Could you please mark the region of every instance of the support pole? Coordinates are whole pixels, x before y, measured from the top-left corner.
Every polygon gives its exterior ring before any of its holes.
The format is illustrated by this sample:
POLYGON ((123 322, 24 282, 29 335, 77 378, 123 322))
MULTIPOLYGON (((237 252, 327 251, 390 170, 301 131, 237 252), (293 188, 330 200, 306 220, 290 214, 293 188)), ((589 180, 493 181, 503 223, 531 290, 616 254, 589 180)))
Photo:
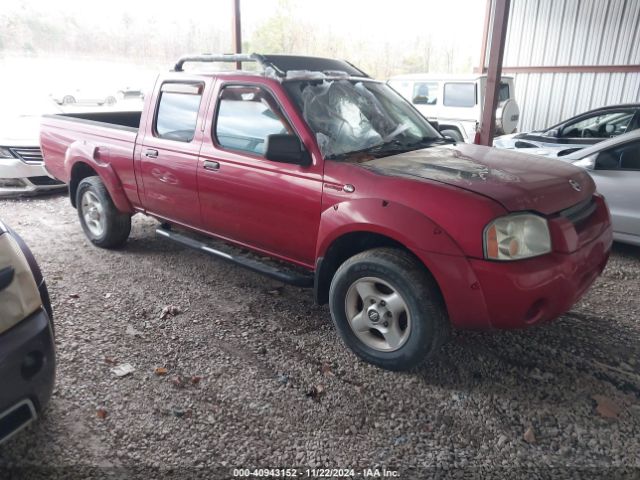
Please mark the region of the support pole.
MULTIPOLYGON (((232 32, 234 48, 234 53, 238 54, 242 53, 242 42, 241 21, 240 4, 240 0, 233 0, 232 25, 232 32)), ((240 71, 242 67, 241 62, 236 62, 236 69, 240 71)))
POLYGON ((495 0, 490 44, 489 61, 487 71, 487 77, 480 130, 479 144, 488 146, 492 146, 495 127, 496 113, 504 52, 510 5, 510 0, 495 0))
POLYGON ((486 57, 488 40, 490 25, 491 27, 492 0, 486 0, 485 17, 480 56, 479 66, 477 70, 479 74, 484 74, 486 71, 486 57))

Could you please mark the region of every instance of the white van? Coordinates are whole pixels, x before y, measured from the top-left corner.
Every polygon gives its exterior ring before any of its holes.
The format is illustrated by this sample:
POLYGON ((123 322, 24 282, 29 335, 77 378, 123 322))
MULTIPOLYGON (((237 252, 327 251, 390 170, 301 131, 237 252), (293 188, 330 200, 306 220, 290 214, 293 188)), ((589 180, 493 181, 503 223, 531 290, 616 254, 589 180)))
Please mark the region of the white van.
MULTIPOLYGON (((441 133, 458 141, 473 142, 481 120, 484 93, 487 79, 486 75, 447 75, 425 74, 410 74, 392 77, 387 83, 409 101, 430 121, 437 121, 441 133)), ((515 100, 514 78, 502 76, 500 84, 498 106, 496 114, 496 135, 507 134, 516 132, 519 118, 519 108, 515 100)))

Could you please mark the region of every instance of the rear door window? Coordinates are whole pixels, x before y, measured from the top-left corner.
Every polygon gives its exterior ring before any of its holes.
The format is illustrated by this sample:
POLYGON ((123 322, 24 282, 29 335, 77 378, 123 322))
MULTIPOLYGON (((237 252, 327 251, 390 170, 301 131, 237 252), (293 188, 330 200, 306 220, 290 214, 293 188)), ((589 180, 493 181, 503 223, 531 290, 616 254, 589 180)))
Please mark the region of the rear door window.
POLYGON ((443 102, 445 106, 458 107, 474 107, 476 104, 476 87, 475 83, 465 82, 458 82, 454 83, 445 83, 444 88, 444 97, 443 102))
POLYGON ((271 94, 262 88, 254 86, 228 86, 223 88, 219 98, 219 103, 217 117, 215 124, 215 136, 219 145, 228 149, 241 151, 259 155, 264 155, 267 137, 272 134, 279 134, 294 133, 278 104, 271 94))
POLYGON ((439 86, 437 82, 417 82, 414 84, 412 100, 413 104, 426 105, 434 105, 437 103, 438 91, 438 86, 439 86))
POLYGON ((155 126, 155 136, 166 139, 184 142, 191 142, 194 136, 202 94, 203 84, 191 84, 167 83, 162 86, 157 111, 155 126))

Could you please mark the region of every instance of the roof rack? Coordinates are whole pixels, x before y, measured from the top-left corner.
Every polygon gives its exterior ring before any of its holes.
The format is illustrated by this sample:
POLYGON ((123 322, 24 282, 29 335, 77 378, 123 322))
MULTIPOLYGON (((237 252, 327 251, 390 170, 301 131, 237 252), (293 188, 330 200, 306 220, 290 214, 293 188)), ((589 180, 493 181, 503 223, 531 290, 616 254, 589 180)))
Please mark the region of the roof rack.
POLYGON ((183 65, 187 62, 207 62, 211 63, 224 62, 232 63, 251 62, 256 62, 265 69, 269 67, 273 68, 279 76, 285 74, 270 62, 267 61, 264 56, 255 53, 251 54, 217 54, 203 53, 205 54, 186 55, 179 58, 174 67, 174 71, 178 72, 183 71, 183 65))
POLYGON ((214 54, 206 53, 204 54, 186 55, 179 58, 174 67, 174 71, 179 72, 183 71, 183 65, 187 62, 206 62, 210 63, 219 62, 231 63, 256 62, 266 71, 271 70, 276 77, 287 78, 287 72, 302 71, 318 72, 330 74, 342 73, 354 77, 361 77, 370 78, 367 74, 350 63, 342 60, 318 57, 287 55, 264 55, 255 53, 247 54, 214 54))

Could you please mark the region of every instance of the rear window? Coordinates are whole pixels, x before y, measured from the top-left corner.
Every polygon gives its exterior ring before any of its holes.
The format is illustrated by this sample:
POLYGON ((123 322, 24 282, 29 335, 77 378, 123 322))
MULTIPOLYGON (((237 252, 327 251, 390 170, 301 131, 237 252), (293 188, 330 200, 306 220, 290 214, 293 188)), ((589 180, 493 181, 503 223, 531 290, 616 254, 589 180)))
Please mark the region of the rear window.
POLYGON ((444 86, 444 100, 443 102, 445 106, 458 107, 472 107, 476 105, 476 92, 475 83, 446 83, 444 86))
POLYGON ((184 84, 166 84, 162 86, 157 112, 155 128, 156 136, 160 138, 184 142, 190 142, 194 136, 201 98, 202 85, 184 84))

